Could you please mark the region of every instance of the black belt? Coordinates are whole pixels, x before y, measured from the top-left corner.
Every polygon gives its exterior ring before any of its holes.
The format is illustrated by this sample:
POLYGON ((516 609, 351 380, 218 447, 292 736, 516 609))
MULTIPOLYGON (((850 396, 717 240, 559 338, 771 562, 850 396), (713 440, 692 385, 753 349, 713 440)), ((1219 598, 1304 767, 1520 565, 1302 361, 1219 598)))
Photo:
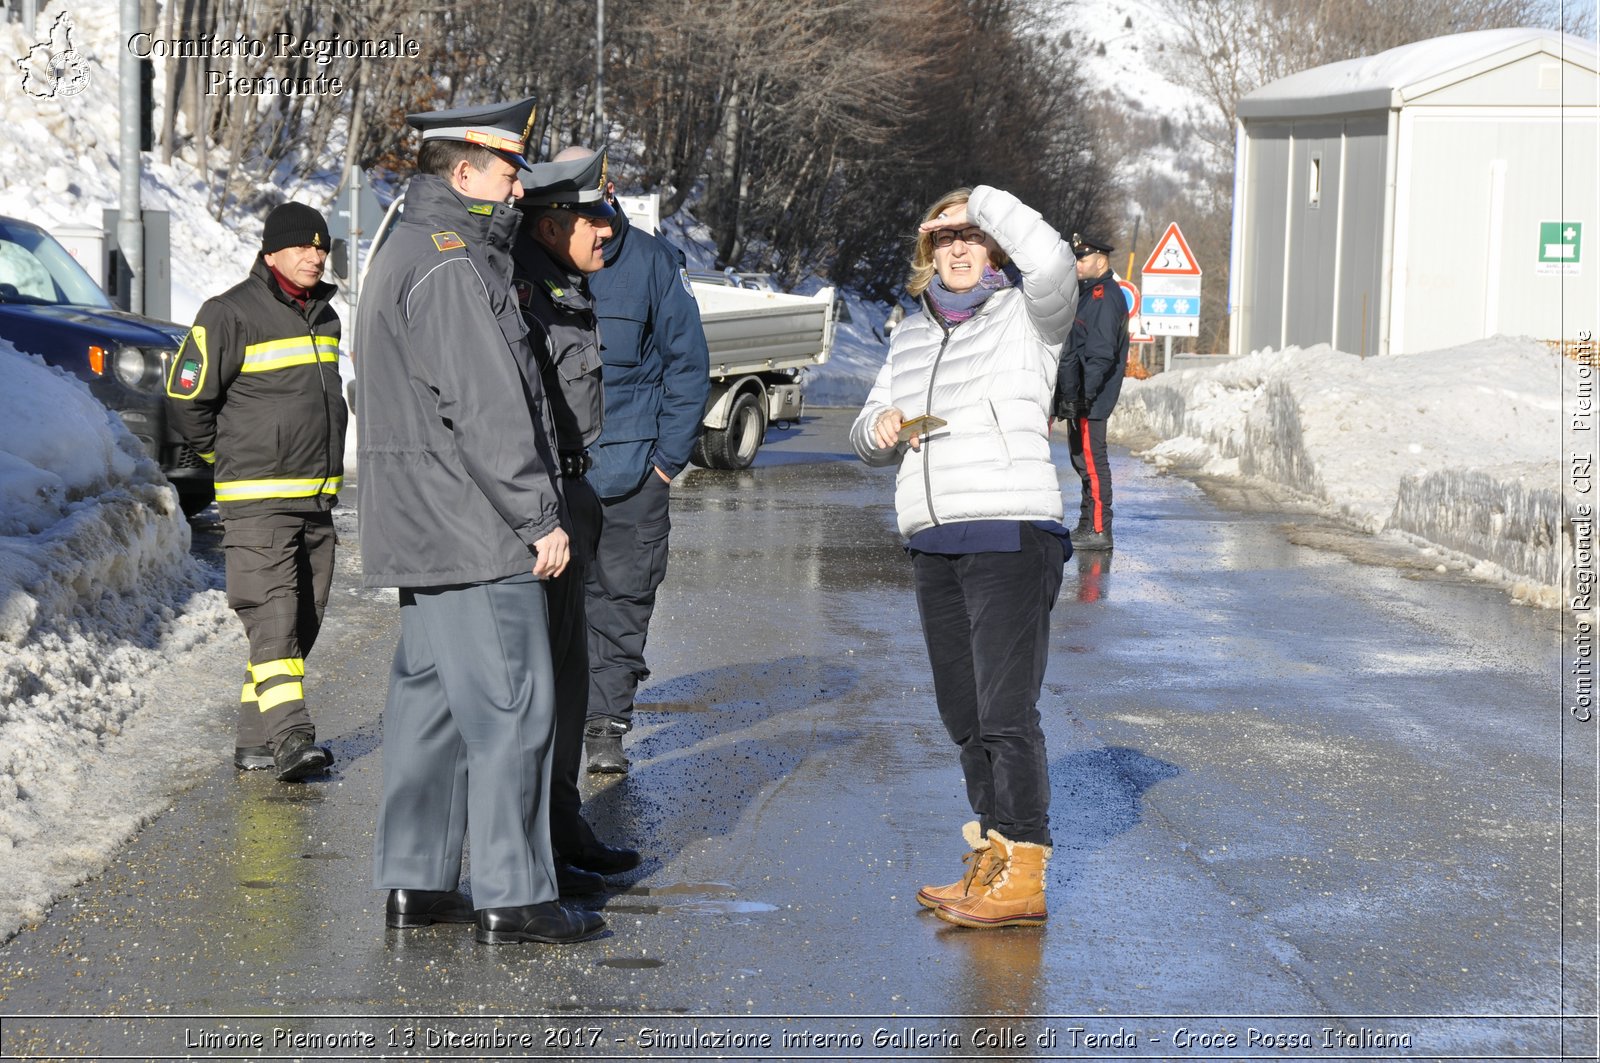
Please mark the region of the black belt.
POLYGON ((563 452, 559 453, 560 471, 562 476, 570 478, 580 478, 592 467, 593 461, 585 451, 577 452, 563 452))

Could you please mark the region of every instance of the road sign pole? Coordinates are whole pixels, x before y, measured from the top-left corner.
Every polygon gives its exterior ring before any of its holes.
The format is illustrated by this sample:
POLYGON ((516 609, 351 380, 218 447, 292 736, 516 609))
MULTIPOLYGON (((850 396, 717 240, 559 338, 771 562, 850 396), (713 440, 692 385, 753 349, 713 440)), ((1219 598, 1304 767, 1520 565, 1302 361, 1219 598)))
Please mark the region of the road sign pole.
POLYGON ((1172 336, 1169 334, 1164 337, 1164 353, 1163 372, 1170 371, 1171 367, 1172 349, 1172 336))

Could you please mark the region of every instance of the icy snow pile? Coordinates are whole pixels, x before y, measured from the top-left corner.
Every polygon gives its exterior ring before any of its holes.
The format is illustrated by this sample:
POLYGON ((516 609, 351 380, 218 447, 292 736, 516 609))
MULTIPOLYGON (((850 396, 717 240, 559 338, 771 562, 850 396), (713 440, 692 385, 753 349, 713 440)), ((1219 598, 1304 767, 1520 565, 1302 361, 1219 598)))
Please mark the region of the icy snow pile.
POLYGON ((154 814, 174 780, 168 757, 194 755, 157 746, 130 759, 106 748, 136 717, 157 715, 168 728, 195 714, 216 715, 201 705, 144 706, 138 681, 214 633, 230 614, 209 575, 190 556, 190 532, 173 490, 135 437, 93 397, 83 383, 0 342, 0 940, 25 919, 36 918, 61 889, 96 869, 104 857, 154 814))
POLYGON ((1562 399, 1577 393, 1578 366, 1537 341, 1494 336, 1459 348, 1363 359, 1323 346, 1266 350, 1226 364, 1127 381, 1109 428, 1115 440, 1140 445, 1159 439, 1143 456, 1165 466, 1269 482, 1317 500, 1329 514, 1369 532, 1403 533, 1472 558, 1475 574, 1509 583, 1516 597, 1553 607, 1561 602, 1562 399))

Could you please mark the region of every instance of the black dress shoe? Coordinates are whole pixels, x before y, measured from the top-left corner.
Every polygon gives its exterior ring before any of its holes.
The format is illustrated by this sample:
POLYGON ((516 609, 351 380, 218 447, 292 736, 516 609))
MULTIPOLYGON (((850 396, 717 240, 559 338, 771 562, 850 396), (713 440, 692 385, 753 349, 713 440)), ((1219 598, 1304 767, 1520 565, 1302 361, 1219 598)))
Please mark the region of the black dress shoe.
POLYGON ((1109 527, 1100 533, 1089 531, 1082 535, 1074 535, 1071 541, 1075 550, 1088 551, 1110 551, 1114 549, 1113 537, 1109 527))
POLYGON ((475 938, 479 943, 496 944, 527 942, 552 943, 567 943, 583 941, 597 936, 605 930, 605 920, 597 913, 565 906, 555 900, 530 905, 481 909, 476 914, 475 938))
POLYGON ((411 928, 431 925, 435 923, 469 923, 474 921, 475 913, 469 898, 458 890, 438 891, 403 889, 391 889, 389 893, 386 908, 386 924, 394 928, 411 928))
POLYGON ((330 766, 333 760, 332 754, 326 749, 316 746, 312 736, 304 732, 296 731, 289 734, 280 744, 274 757, 277 778, 281 781, 299 781, 330 766))
POLYGON ((574 867, 601 875, 613 875, 632 870, 640 865, 642 857, 638 851, 630 848, 615 847, 596 841, 591 845, 573 854, 562 854, 561 858, 574 867))
POLYGON ((607 774, 627 774, 631 763, 622 750, 621 733, 596 733, 587 733, 585 737, 585 748, 588 759, 587 768, 588 773, 607 774))
POLYGON ((599 875, 559 861, 555 865, 555 879, 561 897, 598 895, 605 892, 607 885, 604 879, 599 875))
POLYGON ((273 752, 269 746, 253 746, 251 747, 236 747, 233 760, 234 765, 238 770, 249 771, 270 769, 276 767, 273 752))

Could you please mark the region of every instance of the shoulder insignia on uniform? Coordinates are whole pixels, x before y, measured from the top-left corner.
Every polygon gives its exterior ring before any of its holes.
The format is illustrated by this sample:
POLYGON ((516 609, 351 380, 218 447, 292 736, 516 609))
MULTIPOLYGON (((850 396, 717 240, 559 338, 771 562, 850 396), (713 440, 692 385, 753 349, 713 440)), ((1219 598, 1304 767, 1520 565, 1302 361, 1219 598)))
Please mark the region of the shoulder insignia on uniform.
POLYGON ((192 398, 200 389, 205 379, 205 364, 207 357, 206 327, 197 325, 191 328, 169 373, 167 392, 172 398, 192 398))
POLYGON ((1104 284, 1094 286, 1091 297, 1097 300, 1103 299, 1104 295, 1104 284))
POLYGON ((442 252, 458 249, 465 247, 465 243, 455 231, 445 231, 433 234, 432 238, 438 250, 442 252))
POLYGON ((686 268, 680 268, 679 273, 682 284, 687 294, 694 299, 694 295, 691 282, 686 268))
POLYGON ((529 281, 520 278, 513 281, 513 288, 516 294, 519 306, 526 308, 531 306, 533 287, 529 281))

